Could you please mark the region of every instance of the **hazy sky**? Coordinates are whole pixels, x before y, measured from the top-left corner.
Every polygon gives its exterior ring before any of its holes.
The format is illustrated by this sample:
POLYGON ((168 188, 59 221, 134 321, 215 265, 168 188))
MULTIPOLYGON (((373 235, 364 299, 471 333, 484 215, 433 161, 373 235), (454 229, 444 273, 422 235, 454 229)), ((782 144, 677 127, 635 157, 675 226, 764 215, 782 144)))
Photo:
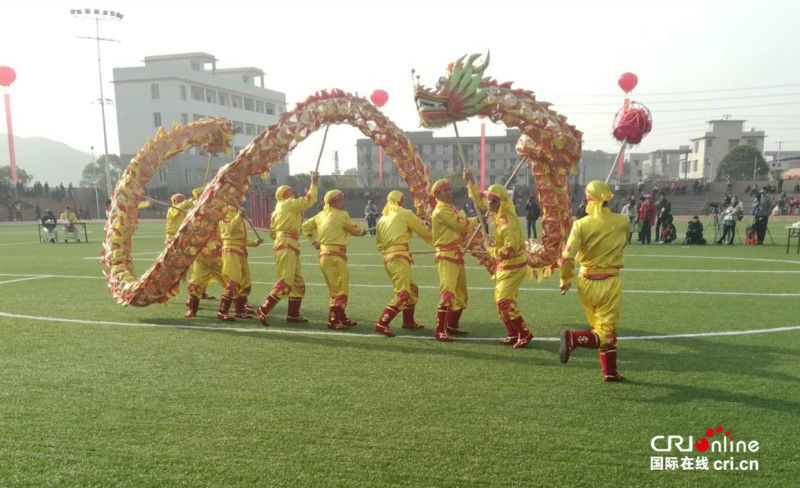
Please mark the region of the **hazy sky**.
MULTIPOLYGON (((217 56, 219 69, 253 65, 266 71, 266 87, 286 93, 289 107, 321 88, 339 88, 365 95, 380 87, 390 94, 384 112, 406 131, 419 129, 409 71, 415 67, 425 85, 433 85, 448 63, 466 53, 492 52, 487 75, 533 91, 585 133, 584 148, 616 151, 619 145, 610 135, 610 124, 624 97, 616 82, 621 73, 632 70, 640 79, 632 98, 647 105, 654 113, 654 129, 636 151, 649 151, 686 145, 691 134, 705 130, 705 121, 725 114, 749 120, 746 126, 767 131, 766 150, 777 150, 777 141, 785 141, 783 149, 800 149, 800 64, 797 57, 800 2, 794 1, 500 1, 235 1, 29 1, 0 2, 0 64, 15 68, 18 80, 11 87, 14 133, 20 137, 45 136, 85 151, 102 148, 100 107, 94 102, 99 96, 95 42, 76 37, 94 35, 94 23, 71 18, 69 8, 101 8, 123 12, 123 22, 101 24, 101 35, 122 41, 102 44, 105 97, 113 98, 112 67, 139 66, 145 56, 201 51, 217 56)), ((332 171, 334 149, 339 151, 342 170, 355 165, 355 143, 362 133, 348 125, 331 127, 321 170, 332 171)), ((292 173, 312 169, 322 142, 321 130, 299 146, 291 156, 292 173)), ((111 105, 107 116, 110 152, 117 153, 116 116, 111 105)), ((479 135, 478 119, 459 124, 461 135, 479 135)), ((488 127, 488 134, 503 134, 504 126, 488 127)), ((451 137, 452 127, 438 132, 451 137)))

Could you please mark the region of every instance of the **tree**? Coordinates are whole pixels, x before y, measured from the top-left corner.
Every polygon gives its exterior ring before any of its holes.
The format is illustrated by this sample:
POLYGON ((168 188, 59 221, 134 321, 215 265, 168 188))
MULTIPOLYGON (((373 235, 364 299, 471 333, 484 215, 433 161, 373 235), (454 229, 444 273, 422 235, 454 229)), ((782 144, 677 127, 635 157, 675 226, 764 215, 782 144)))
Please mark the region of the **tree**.
MULTIPOLYGON (((90 163, 85 166, 82 173, 82 178, 80 182, 80 187, 92 187, 96 186, 101 189, 106 188, 105 155, 100 155, 97 159, 95 163, 90 163)), ((111 179, 113 188, 119 176, 125 169, 120 160, 119 156, 111 154, 109 155, 111 179)))
POLYGON ((769 168, 760 152, 756 147, 749 145, 740 145, 733 148, 722 160, 719 165, 716 177, 716 181, 723 181, 729 176, 734 180, 744 180, 753 178, 754 163, 757 175, 765 175, 769 173, 769 168))
POLYGON ((287 177, 287 185, 299 192, 301 192, 310 186, 311 182, 311 178, 310 174, 304 173, 298 173, 287 177))
MULTIPOLYGON (((10 165, 0 167, 0 181, 11 185, 11 169, 10 165)), ((33 178, 33 176, 28 174, 26 171, 18 167, 17 168, 17 179, 27 186, 33 178)))

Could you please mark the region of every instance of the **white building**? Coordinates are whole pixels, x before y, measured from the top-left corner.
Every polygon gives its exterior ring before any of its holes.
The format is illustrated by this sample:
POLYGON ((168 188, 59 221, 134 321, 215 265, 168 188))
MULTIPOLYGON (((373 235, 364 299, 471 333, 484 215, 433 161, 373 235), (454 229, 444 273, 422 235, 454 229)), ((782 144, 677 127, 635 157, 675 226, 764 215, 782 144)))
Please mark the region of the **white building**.
POLYGON ((642 163, 642 173, 643 179, 652 178, 660 180, 676 180, 686 177, 679 171, 687 167, 684 163, 687 155, 690 151, 689 146, 680 146, 679 149, 663 149, 648 153, 646 158, 642 163))
MULTIPOLYGON (((234 155, 212 157, 210 178, 224 165, 228 163, 253 139, 268 126, 276 122, 278 117, 286 108, 286 94, 264 88, 264 71, 253 67, 217 69, 217 60, 212 54, 198 53, 150 56, 144 57, 144 66, 113 69, 121 161, 129 161, 145 144, 148 138, 153 138, 160 126, 168 130, 175 124, 184 124, 206 117, 225 117, 241 130, 233 140, 234 155)), ((209 158, 200 148, 194 148, 175 157, 162 167, 149 185, 176 188, 192 188, 204 184, 209 158)), ((289 173, 288 163, 286 159, 272 167, 269 183, 274 186, 283 182, 289 173)))
POLYGON ((692 179, 704 179, 708 181, 715 181, 719 164, 724 157, 735 147, 739 145, 753 145, 763 154, 765 133, 752 128, 748 131, 744 130, 744 120, 711 120, 707 131, 695 134, 691 139, 690 153, 686 162, 682 164, 679 172, 683 178, 692 179))

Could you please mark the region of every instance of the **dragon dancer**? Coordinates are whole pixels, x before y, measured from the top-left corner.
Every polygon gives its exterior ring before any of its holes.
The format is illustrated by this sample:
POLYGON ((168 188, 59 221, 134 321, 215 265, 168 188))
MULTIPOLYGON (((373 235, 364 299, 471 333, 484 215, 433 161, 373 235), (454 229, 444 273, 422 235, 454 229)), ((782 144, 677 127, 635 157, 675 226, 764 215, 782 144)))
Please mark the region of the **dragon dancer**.
POLYGON ((624 248, 627 242, 629 219, 624 215, 612 213, 607 206, 613 195, 607 184, 601 181, 591 181, 585 189, 587 201, 587 216, 574 222, 569 238, 560 260, 560 288, 563 294, 570 288, 577 260, 581 267, 578 283, 579 297, 592 330, 586 331, 562 330, 560 338, 560 361, 566 364, 572 351, 578 347, 597 349, 605 382, 621 381, 623 377, 617 370, 617 357, 616 346, 622 287, 619 271, 624 265, 624 248))
POLYGON ((440 300, 437 313, 437 325, 434 336, 437 341, 448 342, 452 340, 448 332, 455 334, 466 334, 459 326, 460 318, 467 304, 468 297, 464 256, 460 246, 461 236, 474 228, 477 223, 477 218, 468 219, 463 213, 459 213, 452 204, 452 194, 450 183, 444 179, 439 179, 432 186, 432 193, 438 202, 432 213, 432 236, 435 249, 435 262, 440 284, 440 300))
POLYGON ((425 328, 416 322, 414 316, 419 290, 411 275, 411 266, 413 258, 409 250, 409 245, 415 232, 427 244, 432 244, 432 233, 411 210, 403 208, 404 198, 402 192, 395 190, 388 194, 387 202, 382 211, 382 217, 377 226, 376 246, 384 257, 384 266, 393 284, 394 298, 384 310, 373 330, 390 337, 396 336, 389 325, 396 315, 401 311, 403 312, 403 328, 412 329, 425 328))
POLYGON ((247 247, 256 247, 262 243, 264 239, 248 240, 244 219, 246 210, 229 205, 227 213, 223 220, 219 222, 219 231, 222 242, 222 259, 223 263, 222 274, 225 284, 223 295, 220 302, 217 318, 224 321, 233 321, 237 318, 252 318, 246 307, 248 297, 251 291, 251 280, 249 266, 247 260, 247 247), (234 314, 230 316, 229 312, 232 301, 235 307, 234 314))
POLYGON ((515 206, 505 186, 497 184, 491 185, 485 194, 481 194, 475 183, 471 172, 465 170, 464 178, 468 185, 470 198, 477 203, 481 212, 488 208, 492 214, 492 224, 494 231, 494 239, 487 251, 497 262, 494 274, 496 283, 494 299, 497 311, 507 330, 507 337, 498 342, 502 345, 512 345, 516 349, 525 348, 533 337, 520 312, 517 301, 520 286, 528 275, 527 256, 525 252, 524 242, 515 206))
POLYGON ((269 313, 280 299, 288 297, 288 310, 286 320, 292 323, 303 323, 309 321, 300 315, 300 308, 305 292, 305 282, 301 271, 299 238, 304 211, 313 206, 317 200, 317 192, 318 172, 313 172, 311 184, 305 196, 296 198, 292 188, 284 185, 278 188, 276 192, 277 205, 271 217, 270 234, 274 242, 273 249, 276 266, 277 281, 261 307, 255 310, 261 323, 265 326, 269 326, 269 313))
POLYGON ((319 251, 320 267, 330 293, 330 304, 327 328, 334 330, 342 330, 358 324, 346 316, 345 310, 348 302, 349 290, 349 272, 347 266, 346 243, 349 235, 358 236, 366 235, 366 231, 353 222, 345 209, 344 194, 338 190, 331 190, 325 194, 323 210, 302 224, 302 231, 319 251))

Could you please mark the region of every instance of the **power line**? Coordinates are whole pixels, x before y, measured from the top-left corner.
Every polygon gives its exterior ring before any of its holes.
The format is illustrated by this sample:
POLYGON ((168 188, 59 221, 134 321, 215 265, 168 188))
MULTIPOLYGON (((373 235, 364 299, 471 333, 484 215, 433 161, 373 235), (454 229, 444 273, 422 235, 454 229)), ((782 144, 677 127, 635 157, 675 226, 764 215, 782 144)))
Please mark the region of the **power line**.
MULTIPOLYGON (((741 91, 757 90, 778 88, 793 87, 800 86, 800 83, 791 83, 793 84, 771 85, 754 87, 728 88, 701 90, 666 92, 643 92, 637 93, 637 96, 658 96, 675 95, 690 94, 741 91)), ((548 96, 581 97, 615 97, 619 98, 622 96, 618 93, 616 94, 548 94, 548 96)))
MULTIPOLYGON (((736 100, 760 98, 765 98, 787 96, 795 96, 800 95, 800 93, 794 93, 774 94, 736 97, 716 98, 696 99, 674 100, 653 101, 648 103, 647 106, 654 105, 664 104, 687 103, 721 101, 736 100)), ((563 106, 618 106, 620 103, 568 103, 560 104, 554 103, 554 105, 563 106)))
MULTIPOLYGON (((697 108, 676 109, 664 110, 659 110, 658 113, 682 112, 701 111, 710 111, 727 110, 745 108, 765 107, 774 106, 787 106, 796 104, 800 104, 800 101, 791 101, 793 102, 771 104, 749 105, 737 106, 719 107, 697 108)), ((573 112, 569 114, 569 116, 582 115, 609 115, 609 112, 573 112)))

